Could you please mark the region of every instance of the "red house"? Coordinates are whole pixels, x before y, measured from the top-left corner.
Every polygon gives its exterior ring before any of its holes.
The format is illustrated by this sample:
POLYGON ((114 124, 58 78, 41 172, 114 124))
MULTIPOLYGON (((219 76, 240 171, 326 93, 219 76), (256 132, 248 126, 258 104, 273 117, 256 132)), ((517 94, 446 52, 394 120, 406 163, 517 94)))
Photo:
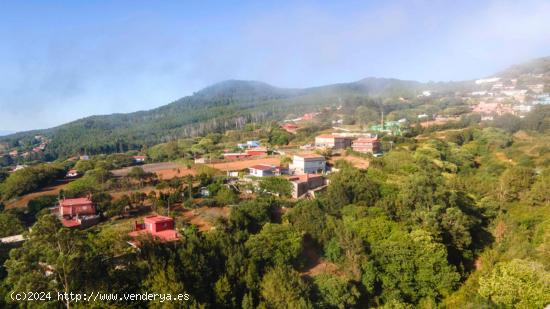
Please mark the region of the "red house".
POLYGON ((246 150, 246 153, 250 156, 262 156, 267 155, 267 148, 263 147, 253 147, 255 148, 250 148, 246 150))
POLYGON ((156 238, 163 242, 166 242, 178 240, 180 237, 177 231, 175 230, 174 221, 172 218, 164 216, 156 215, 152 215, 144 218, 144 223, 137 223, 137 220, 135 223, 134 231, 130 232, 128 236, 135 237, 142 235, 148 234, 155 238, 156 238))
POLYGON ((100 218, 97 214, 96 208, 92 201, 88 198, 75 198, 71 199, 63 199, 59 201, 59 206, 52 209, 52 211, 58 215, 61 222, 65 227, 78 227, 83 228, 91 226, 98 223, 100 218))
POLYGON ((71 199, 63 199, 59 201, 59 214, 64 217, 68 216, 70 217, 77 216, 96 215, 96 210, 95 206, 92 201, 88 198, 73 198, 71 199))
POLYGON ((295 124, 289 123, 285 123, 280 127, 284 130, 290 133, 295 134, 299 127, 295 124))
POLYGON ((244 159, 249 157, 251 156, 247 153, 224 153, 223 156, 225 160, 233 160, 244 159))

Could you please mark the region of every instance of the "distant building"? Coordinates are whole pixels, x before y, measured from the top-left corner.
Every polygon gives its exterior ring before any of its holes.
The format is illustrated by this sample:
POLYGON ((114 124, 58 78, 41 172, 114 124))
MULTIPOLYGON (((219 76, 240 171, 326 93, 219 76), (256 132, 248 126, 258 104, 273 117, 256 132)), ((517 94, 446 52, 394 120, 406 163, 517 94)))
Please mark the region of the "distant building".
POLYGON ((194 161, 195 164, 205 164, 206 162, 206 158, 202 157, 198 158, 195 158, 194 161))
POLYGON ((16 157, 18 156, 18 152, 17 150, 13 150, 9 152, 9 155, 12 157, 16 157))
POLYGON ((249 158, 250 156, 249 154, 245 152, 246 153, 227 153, 223 154, 224 160, 235 160, 249 158))
POLYGON ((284 123, 281 127, 282 129, 290 133, 295 134, 299 128, 298 125, 291 123, 284 123))
POLYGON ((403 123, 398 121, 386 121, 382 124, 372 125, 370 128, 371 131, 389 133, 393 135, 399 136, 403 134, 403 128, 402 130, 403 123))
POLYGON ((493 78, 479 79, 474 82, 479 85, 482 84, 498 82, 500 79, 500 77, 491 77, 493 78))
POLYGON ((268 151, 266 147, 252 147, 254 148, 250 148, 245 151, 248 155, 253 156, 262 156, 267 155, 268 151))
POLYGON ((290 164, 289 169, 298 174, 302 174, 321 173, 325 172, 326 168, 326 161, 324 156, 313 154, 303 154, 301 155, 294 155, 292 164, 290 164))
MULTIPOLYGON (((138 237, 142 235, 150 235, 154 238, 162 242, 166 242, 175 241, 180 239, 180 235, 175 229, 174 220, 169 217, 157 215, 152 215, 144 218, 144 222, 142 223, 135 222, 134 229, 135 230, 127 234, 131 237, 138 237)), ((138 243, 134 241, 130 243, 136 247, 138 243)))
POLYGON ((146 161, 147 159, 147 157, 142 155, 137 155, 139 156, 134 156, 132 157, 135 163, 142 163, 146 161))
POLYGON ((73 178, 78 176, 79 175, 77 170, 76 169, 72 169, 68 171, 66 175, 67 178, 73 178))
POLYGON ((289 176, 288 179, 292 185, 292 198, 299 198, 301 197, 310 190, 313 190, 323 186, 326 184, 325 178, 321 175, 303 174, 305 175, 299 175, 289 176))
POLYGON ((86 161, 84 160, 88 160, 91 158, 87 155, 82 155, 78 158, 81 160, 86 161))
POLYGON ((322 148, 335 149, 333 150, 345 149, 351 147, 352 142, 353 138, 352 137, 338 136, 330 134, 326 134, 324 135, 320 135, 315 138, 315 147, 322 148))
POLYGON ((313 120, 319 113, 317 112, 313 112, 315 113, 307 113, 302 116, 301 119, 305 121, 313 120))
POLYGON ((267 165, 263 165, 259 164, 261 165, 255 165, 249 168, 249 172, 251 176, 259 177, 274 176, 276 171, 276 167, 274 166, 267 165))
POLYGON ((380 153, 380 142, 378 138, 376 137, 371 138, 367 138, 363 137, 364 138, 359 138, 352 142, 352 149, 357 152, 364 153, 372 153, 370 154, 380 153))
POLYGON ((480 102, 480 103, 473 107, 473 112, 479 113, 483 115, 492 114, 500 115, 509 114, 514 114, 514 111, 511 106, 502 103, 492 102, 480 102))

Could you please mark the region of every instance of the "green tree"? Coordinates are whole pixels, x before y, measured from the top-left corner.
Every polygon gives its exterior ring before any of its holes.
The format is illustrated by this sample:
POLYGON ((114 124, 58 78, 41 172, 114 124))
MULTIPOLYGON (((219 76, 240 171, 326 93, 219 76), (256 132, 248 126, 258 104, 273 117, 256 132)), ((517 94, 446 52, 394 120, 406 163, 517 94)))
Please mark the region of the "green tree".
POLYGON ((341 278, 328 274, 320 274, 314 278, 314 284, 316 292, 316 297, 319 301, 316 305, 317 307, 330 308, 348 308, 353 307, 357 304, 360 297, 360 293, 357 287, 353 284, 341 278))
POLYGON ((238 202, 238 197, 236 193, 231 189, 224 186, 218 191, 218 192, 215 197, 216 202, 220 205, 230 205, 234 204, 238 202))
POLYGON ((5 237, 20 234, 24 232, 25 228, 23 224, 19 218, 13 213, 8 211, 0 212, 0 237, 5 237))
POLYGON ((247 241, 245 245, 249 251, 252 259, 265 262, 269 265, 287 265, 294 262, 297 258, 301 251, 302 236, 289 225, 266 223, 258 234, 252 235, 247 241))
POLYGON ((496 304, 502 306, 518 308, 542 308, 550 302, 550 273, 539 263, 527 260, 515 259, 511 261, 498 263, 490 273, 479 278, 479 294, 489 299, 496 304))
POLYGON ((313 307, 308 298, 309 297, 310 289, 309 285, 301 279, 299 273, 287 266, 278 266, 267 272, 262 279, 261 284, 261 295, 263 301, 268 308, 295 308, 300 309, 313 307))
POLYGON ((259 187, 262 192, 268 192, 279 196, 283 196, 287 197, 291 195, 292 189, 292 184, 285 178, 281 177, 277 177, 263 177, 260 181, 259 187))

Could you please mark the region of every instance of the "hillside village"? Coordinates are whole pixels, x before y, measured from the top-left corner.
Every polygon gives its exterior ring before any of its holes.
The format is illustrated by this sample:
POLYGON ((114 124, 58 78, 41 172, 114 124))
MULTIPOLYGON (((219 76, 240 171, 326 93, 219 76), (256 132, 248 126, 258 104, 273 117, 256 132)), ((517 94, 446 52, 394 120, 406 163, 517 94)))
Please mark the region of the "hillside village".
MULTIPOLYGON (((424 86, 407 95, 374 98, 347 93, 345 99, 331 97, 306 111, 290 112, 283 117, 232 124, 226 129, 200 135, 172 139, 162 143, 132 147, 122 145, 101 154, 85 146, 64 157, 55 152, 56 135, 41 134, 19 139, 10 137, 2 145, 0 183, 2 216, 17 223, 3 230, 0 245, 21 255, 44 238, 38 233, 45 230, 59 237, 66 234, 79 239, 78 246, 98 252, 107 269, 130 276, 135 267, 157 273, 169 266, 162 260, 188 259, 200 272, 186 277, 191 270, 182 266, 180 275, 197 283, 189 288, 198 303, 224 303, 232 289, 240 305, 270 267, 290 265, 285 274, 315 284, 334 279, 349 306, 376 306, 390 302, 395 292, 403 303, 431 302, 460 307, 472 299, 482 307, 495 292, 489 287, 468 287, 490 279, 491 262, 506 263, 508 254, 524 262, 528 255, 543 262, 548 249, 542 239, 547 236, 548 187, 550 79, 549 72, 486 78, 471 82, 461 89, 424 86), (533 220, 539 236, 529 240, 528 253, 520 254, 509 249, 526 238, 513 214, 521 207, 531 207, 524 221, 533 220), (233 258, 247 261, 250 282, 215 275, 214 267, 230 269, 233 258), (417 284, 430 291, 421 301, 413 292, 403 292, 391 284, 408 284, 400 275, 419 277, 418 268, 428 280, 417 284), (147 254, 162 256, 151 265, 147 254), (204 290, 214 290, 215 295, 205 295, 204 290), (533 219, 543 212, 544 221, 533 219), (411 262, 412 268, 398 266, 411 262), (468 289, 457 289, 463 283, 468 289)), ((30 267, 45 281, 60 269, 56 261, 39 258, 30 267)), ((18 269, 6 254, 7 281, 22 284, 27 269, 18 269)))

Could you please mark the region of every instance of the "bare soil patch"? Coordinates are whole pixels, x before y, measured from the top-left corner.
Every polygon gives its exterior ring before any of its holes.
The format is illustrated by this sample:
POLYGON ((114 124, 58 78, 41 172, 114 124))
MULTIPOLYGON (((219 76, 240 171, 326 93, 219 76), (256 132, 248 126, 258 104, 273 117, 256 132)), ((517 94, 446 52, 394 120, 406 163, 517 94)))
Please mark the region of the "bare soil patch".
POLYGON ((281 157, 279 156, 272 156, 268 157, 255 159, 232 161, 223 162, 211 164, 206 164, 209 166, 222 171, 231 171, 242 170, 258 164, 279 165, 281 157))
MULTIPOLYGON (((139 165, 145 172, 152 173, 156 173, 160 179, 170 179, 176 177, 182 177, 188 175, 195 175, 196 171, 185 166, 174 162, 162 162, 160 163, 153 163, 149 164, 139 165)), ((132 167, 128 167, 112 171, 113 175, 120 177, 127 176, 130 171, 134 166, 130 166, 132 167)))
POLYGON ((230 208, 228 207, 210 207, 205 206, 195 209, 184 209, 179 215, 183 217, 186 221, 198 227, 200 231, 207 231, 211 230, 213 226, 216 219, 221 217, 225 218, 229 218, 230 208))

